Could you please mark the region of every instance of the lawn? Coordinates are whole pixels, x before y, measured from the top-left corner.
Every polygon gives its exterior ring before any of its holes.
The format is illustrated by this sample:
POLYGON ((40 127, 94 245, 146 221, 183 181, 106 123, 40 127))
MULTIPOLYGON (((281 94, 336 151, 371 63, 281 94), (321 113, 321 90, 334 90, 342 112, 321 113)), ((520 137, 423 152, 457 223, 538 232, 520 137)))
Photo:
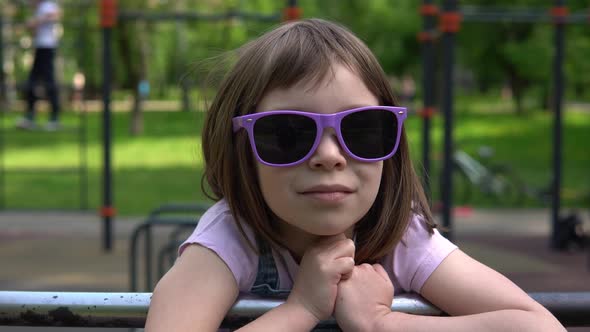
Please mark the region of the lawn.
MULTIPOLYGON (((101 118, 99 113, 86 114, 87 129, 84 133, 78 130, 85 121, 79 114, 66 113, 63 118, 66 129, 58 132, 36 131, 32 132, 18 131, 12 127, 19 114, 9 113, 3 116, 3 141, 2 204, 5 209, 98 209, 102 199, 102 169, 101 118), (86 177, 79 166, 86 159, 88 172, 86 177), (87 147, 86 152, 80 153, 85 138, 87 147), (87 186, 81 180, 88 178, 87 186)), ((142 215, 161 204, 169 202, 190 202, 206 200, 200 186, 203 163, 200 150, 200 132, 204 114, 200 112, 149 112, 144 115, 145 129, 141 136, 133 137, 127 133, 129 114, 116 112, 113 116, 114 134, 113 138, 114 196, 115 205, 120 215, 142 215)), ((471 100, 457 103, 458 110, 455 121, 455 137, 458 147, 474 155, 481 145, 491 146, 495 152, 494 159, 507 164, 529 185, 546 186, 551 179, 552 137, 552 117, 550 113, 536 112, 520 117, 505 111, 496 104, 487 102, 477 103, 471 100)), ((590 141, 590 113, 566 112, 564 117, 563 180, 563 201, 566 206, 580 205, 580 197, 590 191, 590 154, 585 142, 590 141)), ((411 115, 406 124, 415 165, 419 173, 421 168, 421 118, 411 115)), ((441 158, 442 120, 439 114, 434 119, 432 136, 434 161, 439 163, 441 158)), ((470 202, 476 206, 494 206, 494 202, 480 194, 470 202)), ((433 175, 433 196, 437 199, 436 171, 433 175)), ((536 201, 526 201, 524 206, 540 206, 536 201)), ((41 113, 40 121, 47 117, 41 113)))

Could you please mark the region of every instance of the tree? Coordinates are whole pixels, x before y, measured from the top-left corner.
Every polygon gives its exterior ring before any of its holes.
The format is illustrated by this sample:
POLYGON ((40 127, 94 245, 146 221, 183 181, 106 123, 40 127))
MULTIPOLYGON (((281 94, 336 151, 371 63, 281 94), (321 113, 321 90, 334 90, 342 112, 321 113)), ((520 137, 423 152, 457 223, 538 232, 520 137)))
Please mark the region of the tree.
MULTIPOLYGON (((492 86, 497 86, 507 82, 511 89, 515 104, 515 109, 518 114, 522 114, 524 110, 523 100, 528 90, 535 86, 540 87, 542 103, 545 106, 550 91, 551 65, 554 54, 553 37, 553 26, 548 23, 518 23, 510 22, 488 23, 473 23, 464 22, 464 27, 459 34, 460 58, 476 75, 480 88, 484 90, 492 86)), ((521 10, 544 10, 548 13, 551 5, 533 0, 474 0, 469 3, 486 8, 497 8, 521 10)), ((580 69, 584 67, 580 58, 576 55, 571 59, 568 51, 566 67, 574 77, 579 77, 583 71, 573 72, 573 68, 580 69)), ((578 10, 584 7, 583 1, 573 1, 567 4, 571 10, 578 10)), ((567 35, 568 45, 572 43, 582 48, 584 43, 576 41, 579 37, 567 35)))

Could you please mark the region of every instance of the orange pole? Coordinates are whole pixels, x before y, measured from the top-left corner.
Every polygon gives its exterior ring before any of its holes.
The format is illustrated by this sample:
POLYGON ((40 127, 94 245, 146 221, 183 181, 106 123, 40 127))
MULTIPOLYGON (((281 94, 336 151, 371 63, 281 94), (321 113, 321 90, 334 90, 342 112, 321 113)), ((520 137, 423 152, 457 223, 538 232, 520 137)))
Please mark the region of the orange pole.
POLYGON ((101 0, 100 5, 100 26, 103 28, 112 28, 116 24, 117 12, 117 4, 116 0, 101 0))

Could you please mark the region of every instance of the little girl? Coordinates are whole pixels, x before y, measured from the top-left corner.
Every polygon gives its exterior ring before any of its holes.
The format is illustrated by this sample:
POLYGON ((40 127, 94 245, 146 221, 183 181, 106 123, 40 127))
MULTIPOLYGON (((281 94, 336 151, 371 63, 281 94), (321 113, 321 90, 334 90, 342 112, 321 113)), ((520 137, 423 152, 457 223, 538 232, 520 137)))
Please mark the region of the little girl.
POLYGON ((336 24, 318 19, 311 19, 285 24, 242 47, 235 64, 225 78, 207 114, 202 137, 207 185, 217 203, 203 215, 195 231, 180 248, 180 256, 174 266, 159 282, 154 292, 146 325, 147 331, 215 331, 240 293, 287 297, 284 303, 240 329, 246 331, 310 331, 320 321, 333 316, 343 331, 483 330, 564 330, 558 321, 545 309, 505 277, 472 259, 437 232, 421 186, 412 166, 403 124, 408 112, 404 107, 398 107, 384 72, 368 48, 348 30, 336 24), (417 316, 390 311, 394 293, 416 292, 452 317, 417 316))

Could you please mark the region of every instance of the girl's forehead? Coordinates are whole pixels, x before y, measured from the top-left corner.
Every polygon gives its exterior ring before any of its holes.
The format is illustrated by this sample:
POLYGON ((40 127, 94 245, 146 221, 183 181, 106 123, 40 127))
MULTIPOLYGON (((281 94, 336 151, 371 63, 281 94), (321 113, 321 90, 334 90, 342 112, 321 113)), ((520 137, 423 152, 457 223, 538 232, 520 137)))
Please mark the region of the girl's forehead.
POLYGON ((288 87, 273 89, 264 94, 257 107, 258 112, 267 110, 284 108, 291 109, 295 107, 300 110, 315 110, 319 109, 328 110, 339 110, 345 108, 349 105, 373 105, 377 103, 377 98, 369 89, 360 77, 354 72, 342 65, 336 65, 331 71, 324 75, 324 77, 315 81, 309 80, 301 81, 288 87))
POLYGON ((271 87, 262 97, 277 91, 288 92, 295 92, 308 94, 312 94, 317 91, 332 86, 330 85, 341 83, 341 81, 352 82, 358 84, 364 84, 362 78, 357 74, 357 70, 352 68, 353 67, 337 62, 332 64, 325 70, 318 72, 311 72, 303 74, 297 81, 278 86, 271 87))

